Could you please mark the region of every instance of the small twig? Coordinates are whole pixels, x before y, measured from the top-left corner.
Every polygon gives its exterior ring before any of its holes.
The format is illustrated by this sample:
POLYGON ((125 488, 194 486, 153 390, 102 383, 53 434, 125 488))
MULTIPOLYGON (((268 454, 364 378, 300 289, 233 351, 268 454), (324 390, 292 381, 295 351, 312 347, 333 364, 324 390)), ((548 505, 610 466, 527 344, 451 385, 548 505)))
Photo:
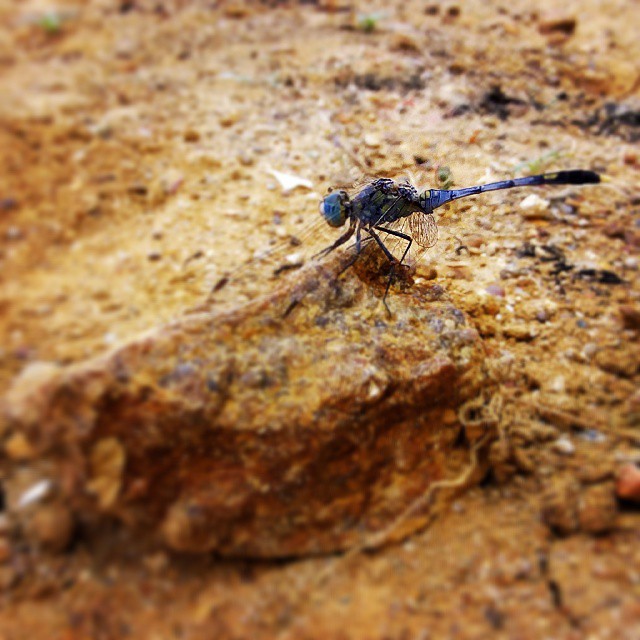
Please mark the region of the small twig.
POLYGON ((454 479, 441 480, 431 483, 427 489, 400 513, 389 526, 366 537, 364 541, 350 548, 333 564, 326 567, 316 576, 313 587, 319 587, 335 572, 337 568, 347 563, 354 557, 362 553, 380 548, 392 540, 392 536, 407 519, 430 502, 435 492, 441 489, 458 489, 467 485, 478 468, 478 453, 492 435, 488 433, 474 444, 470 451, 470 463, 463 473, 454 479))

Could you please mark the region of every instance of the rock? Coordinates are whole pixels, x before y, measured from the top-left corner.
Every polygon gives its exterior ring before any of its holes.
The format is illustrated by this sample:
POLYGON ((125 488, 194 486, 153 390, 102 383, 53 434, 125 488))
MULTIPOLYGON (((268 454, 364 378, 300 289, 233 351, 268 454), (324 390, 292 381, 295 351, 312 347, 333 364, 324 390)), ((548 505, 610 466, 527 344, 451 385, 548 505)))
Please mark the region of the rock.
POLYGON ((196 130, 192 129, 187 129, 184 133, 183 137, 184 141, 189 143, 198 142, 200 139, 200 132, 196 130))
MULTIPOLYGON (((366 267, 371 244, 354 269, 345 270, 352 258, 348 251, 293 272, 276 291, 249 303, 215 311, 206 307, 116 347, 105 355, 65 367, 29 367, 0 402, 5 434, 22 434, 34 458, 34 473, 20 481, 22 462, 9 461, 5 484, 13 496, 45 472, 56 492, 24 518, 26 532, 36 544, 59 550, 68 545, 75 519, 96 523, 83 535, 99 535, 100 523, 117 518, 141 543, 191 552, 215 551, 224 556, 277 557, 334 552, 358 544, 390 523, 437 479, 460 477, 469 465, 469 442, 485 441, 491 430, 480 425, 461 439, 462 422, 452 419, 460 406, 487 389, 484 346, 463 312, 444 299, 442 289, 426 282, 390 296, 394 315, 389 319, 380 303, 387 277, 372 278, 366 267)), ((404 532, 423 526, 430 516, 422 512, 411 517, 404 532)), ((470 482, 479 481, 487 456, 481 452, 479 469, 470 482)))
POLYGON ((640 469, 631 462, 622 466, 618 471, 616 481, 616 494, 619 498, 630 501, 640 503, 640 469))
POLYGON ((585 488, 581 493, 578 505, 578 516, 581 529, 586 532, 594 534, 599 534, 607 532, 613 528, 617 514, 617 506, 613 487, 608 483, 585 488))
POLYGON ((580 489, 579 483, 575 479, 553 478, 542 494, 542 507, 541 512, 542 520, 550 527, 562 535, 568 535, 578 530, 579 526, 577 506, 577 502, 580 489))
POLYGON ((575 31, 577 23, 577 19, 573 16, 560 14, 561 13, 554 13, 546 16, 541 19, 538 25, 538 29, 541 34, 550 34, 559 33, 567 36, 572 35, 575 31))
POLYGON ((596 354, 595 359, 596 363, 602 370, 617 376, 628 378, 632 377, 638 370, 640 366, 636 349, 631 348, 627 349, 604 349, 596 354))
POLYGON ((619 310, 625 328, 637 331, 640 330, 640 307, 632 305, 620 305, 619 310))
POLYGON ((390 50, 402 53, 420 53, 424 44, 423 42, 410 33, 397 33, 392 35, 390 44, 389 46, 390 50))
POLYGON ((10 436, 7 440, 4 446, 5 453, 13 460, 27 460, 34 457, 35 453, 34 449, 29 443, 24 433, 18 432, 10 436))
POLYGON ((553 450, 557 452, 567 456, 575 454, 575 446, 569 437, 565 435, 563 435, 555 441, 552 445, 553 450))
POLYGON ((506 293, 504 287, 496 283, 491 283, 486 286, 485 290, 488 294, 492 296, 504 298, 506 293))
POLYGON ((26 521, 25 530, 27 537, 43 548, 53 552, 62 551, 69 545, 74 529, 74 520, 70 510, 67 506, 53 503, 39 506, 26 521))
POLYGON ((553 215, 550 209, 550 202, 537 194, 533 193, 525 197, 520 204, 520 208, 525 218, 530 219, 552 219, 553 215))
POLYGON ((536 337, 538 333, 536 329, 528 324, 514 323, 508 323, 503 328, 503 335, 507 338, 512 338, 518 341, 527 342, 532 340, 536 337))
POLYGON ((370 148, 379 148, 381 145, 381 141, 380 136, 374 133, 368 132, 364 134, 363 140, 365 145, 370 148))

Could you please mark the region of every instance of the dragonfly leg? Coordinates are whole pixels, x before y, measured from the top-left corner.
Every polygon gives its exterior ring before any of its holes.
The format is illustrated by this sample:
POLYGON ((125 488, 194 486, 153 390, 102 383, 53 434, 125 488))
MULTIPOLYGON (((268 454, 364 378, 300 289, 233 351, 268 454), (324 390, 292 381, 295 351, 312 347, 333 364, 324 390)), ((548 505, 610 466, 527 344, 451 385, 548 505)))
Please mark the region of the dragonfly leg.
POLYGON ((356 238, 355 247, 356 253, 358 256, 361 252, 362 247, 361 238, 361 231, 362 225, 359 223, 356 228, 356 238))
POLYGON ((362 227, 359 220, 355 228, 356 237, 355 246, 355 254, 353 258, 347 264, 338 274, 339 276, 352 266, 353 266, 359 257, 360 257, 362 244, 361 241, 361 229, 362 227))
POLYGON ((400 261, 397 260, 384 244, 378 235, 370 229, 366 229, 378 244, 389 260, 391 264, 391 268, 387 284, 382 301, 389 315, 391 316, 391 312, 386 301, 389 291, 395 275, 396 266, 402 264, 410 248, 413 241, 411 237, 406 234, 380 226, 376 226, 375 228, 386 233, 407 241, 407 245, 400 261))
MULTIPOLYGON (((401 259, 398 261, 398 264, 403 264, 405 258, 408 253, 411 246, 414 240, 409 235, 393 230, 380 226, 376 226, 375 228, 388 234, 399 238, 406 241, 407 245, 401 259)), ((392 259, 396 262, 395 258, 392 259)))
POLYGON ((346 242, 353 234, 356 228, 356 219, 352 217, 350 220, 349 227, 346 232, 337 239, 333 244, 329 246, 312 256, 313 260, 318 257, 327 255, 340 246, 346 242))

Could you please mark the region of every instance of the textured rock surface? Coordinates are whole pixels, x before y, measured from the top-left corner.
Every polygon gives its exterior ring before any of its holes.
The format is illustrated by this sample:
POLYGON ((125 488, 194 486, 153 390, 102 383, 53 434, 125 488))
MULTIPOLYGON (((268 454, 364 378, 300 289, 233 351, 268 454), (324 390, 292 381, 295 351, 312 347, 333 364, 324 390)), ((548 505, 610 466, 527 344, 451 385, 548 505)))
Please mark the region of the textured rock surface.
MULTIPOLYGON (((389 319, 368 285, 351 269, 338 278, 351 256, 345 252, 322 264, 313 263, 289 278, 274 294, 228 311, 196 313, 143 335, 101 357, 67 367, 33 364, 17 379, 3 403, 7 442, 21 438, 39 472, 30 482, 50 482, 48 500, 30 510, 49 509, 52 501, 69 506, 79 521, 113 514, 141 537, 163 541, 181 551, 216 551, 227 556, 272 557, 331 552, 363 543, 367 534, 385 527, 433 482, 460 474, 469 461, 469 443, 456 416, 457 408, 486 387, 483 343, 462 312, 445 299, 439 286, 418 287, 394 298, 395 317, 389 319)), ((20 475, 24 452, 9 472, 6 486, 15 506, 24 487, 20 475)), ((12 513, 20 522, 22 511, 16 505, 12 513)))

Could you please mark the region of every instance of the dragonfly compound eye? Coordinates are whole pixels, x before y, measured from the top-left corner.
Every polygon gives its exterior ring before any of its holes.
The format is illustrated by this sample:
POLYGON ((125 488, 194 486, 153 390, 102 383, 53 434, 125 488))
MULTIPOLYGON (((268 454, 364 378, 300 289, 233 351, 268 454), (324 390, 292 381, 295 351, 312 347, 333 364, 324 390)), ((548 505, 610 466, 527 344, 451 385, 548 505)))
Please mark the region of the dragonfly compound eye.
POLYGON ((324 198, 320 205, 320 212, 328 224, 333 227, 340 227, 346 222, 346 205, 348 197, 345 191, 335 191, 324 198))

